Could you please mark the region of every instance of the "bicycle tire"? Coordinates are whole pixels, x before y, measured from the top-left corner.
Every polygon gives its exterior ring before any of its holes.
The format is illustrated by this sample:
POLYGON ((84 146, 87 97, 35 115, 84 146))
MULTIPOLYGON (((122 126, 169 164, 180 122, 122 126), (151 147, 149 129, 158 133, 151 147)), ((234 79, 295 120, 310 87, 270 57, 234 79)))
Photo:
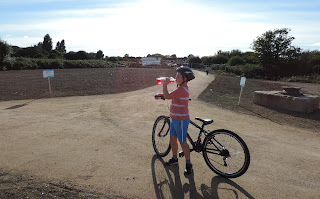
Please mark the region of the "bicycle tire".
POLYGON ((203 157, 209 168, 217 174, 224 177, 229 178, 234 178, 238 177, 242 175, 246 172, 249 167, 250 163, 250 153, 248 148, 246 144, 240 136, 233 132, 228 130, 221 129, 210 132, 204 140, 203 145, 203 157), (214 154, 215 152, 220 154, 214 154), (217 148, 219 151, 218 153, 217 148))
POLYGON ((170 121, 168 116, 166 116, 162 115, 157 118, 154 124, 152 134, 152 142, 154 150, 158 156, 163 157, 164 157, 169 154, 171 148, 170 143, 170 121))

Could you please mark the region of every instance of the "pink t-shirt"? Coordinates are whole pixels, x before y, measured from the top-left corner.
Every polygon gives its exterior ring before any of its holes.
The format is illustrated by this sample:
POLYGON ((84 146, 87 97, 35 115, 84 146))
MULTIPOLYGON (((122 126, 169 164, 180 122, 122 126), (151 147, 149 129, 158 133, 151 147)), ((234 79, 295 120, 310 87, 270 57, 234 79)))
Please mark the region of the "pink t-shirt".
POLYGON ((172 102, 170 108, 170 116, 172 119, 179 120, 185 120, 189 118, 188 104, 189 100, 189 93, 188 86, 180 86, 175 90, 170 93, 170 94, 173 98, 172 97, 172 102))

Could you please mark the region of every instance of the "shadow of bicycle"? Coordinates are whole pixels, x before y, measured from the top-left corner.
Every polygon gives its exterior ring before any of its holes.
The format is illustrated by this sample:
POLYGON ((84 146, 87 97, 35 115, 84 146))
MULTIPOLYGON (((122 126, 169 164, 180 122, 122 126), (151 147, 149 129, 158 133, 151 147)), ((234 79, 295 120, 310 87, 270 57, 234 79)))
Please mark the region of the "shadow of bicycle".
POLYGON ((252 196, 240 186, 234 182, 226 178, 218 176, 213 177, 211 183, 210 187, 204 184, 200 186, 201 193, 198 193, 195 183, 193 174, 187 178, 190 182, 182 185, 180 176, 179 171, 179 166, 172 166, 168 167, 164 166, 164 162, 162 158, 154 155, 151 163, 153 180, 156 197, 159 199, 166 199, 168 198, 181 199, 185 198, 185 194, 189 194, 188 198, 203 199, 211 199, 226 198, 230 199, 235 198, 245 198, 254 199, 254 197, 252 196))

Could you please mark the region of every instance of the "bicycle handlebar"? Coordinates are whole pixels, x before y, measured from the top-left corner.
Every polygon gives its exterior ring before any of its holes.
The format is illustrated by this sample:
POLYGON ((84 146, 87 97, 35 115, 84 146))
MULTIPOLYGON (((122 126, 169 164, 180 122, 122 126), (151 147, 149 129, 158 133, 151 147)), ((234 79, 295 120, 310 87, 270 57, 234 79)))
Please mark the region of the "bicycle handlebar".
MULTIPOLYGON (((163 100, 165 100, 164 96, 160 94, 159 95, 155 95, 155 98, 159 98, 163 100)), ((191 101, 190 97, 189 100, 190 101, 191 101)))
POLYGON ((161 98, 159 99, 165 100, 164 96, 162 95, 155 95, 155 98, 161 98))

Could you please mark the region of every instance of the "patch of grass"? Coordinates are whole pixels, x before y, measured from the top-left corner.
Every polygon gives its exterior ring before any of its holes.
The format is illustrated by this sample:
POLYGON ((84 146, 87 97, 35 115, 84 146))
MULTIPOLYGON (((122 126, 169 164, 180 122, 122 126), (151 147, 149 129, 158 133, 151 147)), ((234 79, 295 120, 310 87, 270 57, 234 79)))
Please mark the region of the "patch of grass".
POLYGON ((281 81, 290 82, 297 82, 312 83, 316 83, 320 84, 320 75, 318 74, 313 74, 315 75, 305 76, 295 76, 282 78, 281 81))

